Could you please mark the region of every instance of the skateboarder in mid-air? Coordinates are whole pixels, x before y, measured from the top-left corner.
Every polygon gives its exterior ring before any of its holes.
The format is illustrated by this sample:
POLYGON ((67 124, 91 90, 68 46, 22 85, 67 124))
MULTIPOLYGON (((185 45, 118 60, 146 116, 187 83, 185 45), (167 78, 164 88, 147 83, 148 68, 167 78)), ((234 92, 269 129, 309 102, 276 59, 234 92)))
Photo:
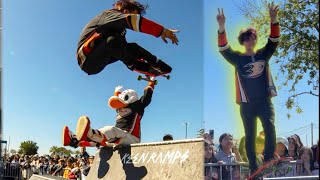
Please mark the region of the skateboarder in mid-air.
POLYGON ((119 60, 123 62, 130 70, 135 70, 145 72, 147 72, 151 66, 158 69, 162 72, 166 73, 170 73, 172 69, 171 67, 143 48, 136 43, 128 43, 126 40, 126 29, 130 29, 134 31, 145 33, 157 37, 161 37, 164 42, 167 43, 167 38, 171 40, 172 44, 178 44, 178 39, 175 33, 178 30, 170 30, 157 23, 147 19, 142 16, 146 12, 147 6, 143 5, 136 1, 128 0, 119 0, 113 4, 113 9, 104 11, 90 20, 84 28, 81 34, 77 49, 77 57, 78 63, 82 70, 86 72, 89 75, 97 74, 103 70, 106 66, 119 60))
POLYGON ((278 46, 280 35, 279 23, 277 21, 277 16, 278 6, 269 3, 269 13, 271 21, 270 25, 271 29, 270 35, 267 44, 261 49, 255 51, 255 47, 257 43, 257 39, 256 30, 252 28, 248 28, 240 32, 238 39, 240 44, 245 47, 245 52, 243 53, 233 50, 228 43, 225 30, 225 18, 223 10, 218 9, 217 21, 219 25, 218 36, 218 41, 219 51, 226 60, 235 67, 236 83, 236 91, 237 103, 240 104, 240 112, 245 131, 245 145, 251 173, 255 172, 259 168, 256 161, 255 144, 257 125, 256 118, 258 117, 262 124, 265 135, 264 162, 272 161, 275 150, 276 140, 275 128, 274 124, 275 118, 274 108, 271 99, 271 97, 276 95, 276 91, 270 72, 268 62, 278 46))
POLYGON ((120 144, 126 144, 139 143, 141 138, 140 127, 140 122, 144 113, 144 109, 150 104, 152 98, 154 86, 154 82, 150 81, 147 86, 144 90, 144 95, 139 99, 137 94, 134 90, 130 89, 125 90, 121 92, 121 86, 117 86, 115 89, 114 96, 111 96, 108 103, 111 108, 115 109, 117 113, 115 126, 106 126, 100 129, 91 129, 89 117, 81 116, 78 121, 75 135, 66 125, 63 129, 62 140, 64 146, 71 146, 75 148, 79 146, 104 146, 109 143, 120 144))

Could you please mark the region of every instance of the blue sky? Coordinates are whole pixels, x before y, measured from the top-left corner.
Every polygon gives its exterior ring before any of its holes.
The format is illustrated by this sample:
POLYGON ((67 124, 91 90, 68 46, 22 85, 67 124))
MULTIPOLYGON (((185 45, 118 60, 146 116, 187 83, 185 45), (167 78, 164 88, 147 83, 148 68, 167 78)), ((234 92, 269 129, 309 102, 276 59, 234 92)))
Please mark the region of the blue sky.
MULTIPOLYGON (((204 118, 206 131, 213 128, 215 131, 215 139, 217 140, 221 134, 226 132, 234 134, 235 138, 240 138, 244 133, 239 111, 239 106, 235 103, 234 72, 234 68, 224 60, 218 51, 217 40, 217 35, 218 25, 216 20, 216 16, 218 12, 218 7, 223 8, 226 18, 226 28, 227 36, 231 46, 235 49, 243 50, 237 41, 237 37, 240 30, 249 26, 249 21, 243 17, 235 5, 241 2, 232 0, 216 1, 204 0, 204 40, 204 98, 204 118)), ((314 137, 314 144, 318 140, 319 134, 319 109, 318 98, 306 95, 299 97, 299 103, 304 112, 301 114, 296 114, 294 110, 289 112, 293 113, 291 119, 287 119, 286 115, 289 111, 285 108, 285 98, 288 97, 288 89, 284 89, 278 90, 278 96, 272 99, 275 107, 276 121, 275 123, 278 136, 288 136, 287 132, 295 130, 294 132, 299 134, 304 143, 310 145, 310 134, 311 128, 304 127, 315 122, 314 137), (299 129, 301 126, 306 128, 299 129), (305 141, 308 137, 308 143, 305 141)), ((278 65, 271 60, 271 65, 273 76, 277 75, 278 65)), ((303 84, 296 88, 299 90, 308 90, 303 84)), ((275 80, 275 84, 280 86, 281 76, 279 80, 275 80)), ((262 130, 261 123, 258 128, 258 132, 262 130)))
MULTIPOLYGON (((71 130, 75 130, 77 120, 82 115, 90 116, 92 127, 98 128, 108 125, 114 125, 116 112, 108 107, 107 102, 117 85, 123 85, 124 89, 128 88, 135 89, 140 96, 147 83, 143 81, 136 81, 137 73, 129 71, 121 62, 114 63, 97 75, 89 76, 80 70, 75 57, 76 47, 81 30, 90 19, 105 9, 109 9, 114 1, 106 0, 83 0, 53 1, 31 0, 27 1, 3 0, 3 39, 2 43, 3 73, 2 87, 3 127, 3 139, 10 140, 10 149, 18 150, 20 143, 27 140, 35 141, 39 147, 38 154, 47 154, 51 146, 62 146, 61 139, 61 133, 63 125, 68 125, 71 130)), ((178 35, 180 42, 178 46, 166 44, 159 38, 144 34, 128 31, 127 38, 128 42, 136 42, 171 65, 173 69, 171 80, 161 79, 155 89, 152 102, 146 110, 142 122, 142 142, 161 141, 164 134, 169 133, 173 135, 174 139, 183 139, 185 135, 185 127, 182 122, 189 122, 188 129, 188 138, 196 138, 198 130, 203 127, 202 109, 203 93, 202 20, 202 4, 197 1, 186 3, 182 0, 176 1, 157 1, 145 0, 150 6, 145 17, 155 21, 169 28, 182 30, 178 35)), ((96 148, 92 148, 88 151, 93 153, 96 148)))

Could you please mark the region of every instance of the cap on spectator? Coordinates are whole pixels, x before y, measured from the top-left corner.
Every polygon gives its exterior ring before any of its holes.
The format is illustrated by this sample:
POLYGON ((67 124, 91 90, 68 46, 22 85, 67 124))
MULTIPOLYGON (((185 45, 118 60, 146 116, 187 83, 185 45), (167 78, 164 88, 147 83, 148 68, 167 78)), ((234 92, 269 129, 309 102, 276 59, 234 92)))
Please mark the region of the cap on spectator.
POLYGON ((276 142, 276 144, 280 143, 284 145, 286 148, 287 150, 288 148, 288 143, 289 145, 287 138, 283 137, 277 137, 276 142))

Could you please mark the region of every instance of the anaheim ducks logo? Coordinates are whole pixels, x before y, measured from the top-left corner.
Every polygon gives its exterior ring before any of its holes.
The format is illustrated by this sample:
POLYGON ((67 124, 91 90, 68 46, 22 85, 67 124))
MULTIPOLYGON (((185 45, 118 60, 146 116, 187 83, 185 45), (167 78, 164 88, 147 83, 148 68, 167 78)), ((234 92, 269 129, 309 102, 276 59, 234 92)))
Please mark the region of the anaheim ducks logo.
POLYGON ((120 119, 127 116, 131 114, 132 110, 129 108, 121 108, 117 110, 117 119, 120 119))
POLYGON ((258 61, 252 62, 245 65, 244 68, 248 68, 249 69, 245 71, 249 74, 242 75, 245 77, 248 78, 255 78, 261 76, 262 72, 263 73, 265 65, 265 61, 259 60, 258 61))

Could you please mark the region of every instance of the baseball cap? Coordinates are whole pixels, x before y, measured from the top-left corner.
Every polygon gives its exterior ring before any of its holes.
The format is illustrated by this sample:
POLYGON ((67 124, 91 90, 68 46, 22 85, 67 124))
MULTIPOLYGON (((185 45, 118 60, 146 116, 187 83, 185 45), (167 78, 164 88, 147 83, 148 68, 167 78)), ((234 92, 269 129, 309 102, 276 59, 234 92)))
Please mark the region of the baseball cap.
POLYGON ((288 149, 288 143, 289 145, 287 138, 283 137, 277 137, 276 140, 276 144, 280 143, 284 145, 285 145, 286 149, 288 149))

